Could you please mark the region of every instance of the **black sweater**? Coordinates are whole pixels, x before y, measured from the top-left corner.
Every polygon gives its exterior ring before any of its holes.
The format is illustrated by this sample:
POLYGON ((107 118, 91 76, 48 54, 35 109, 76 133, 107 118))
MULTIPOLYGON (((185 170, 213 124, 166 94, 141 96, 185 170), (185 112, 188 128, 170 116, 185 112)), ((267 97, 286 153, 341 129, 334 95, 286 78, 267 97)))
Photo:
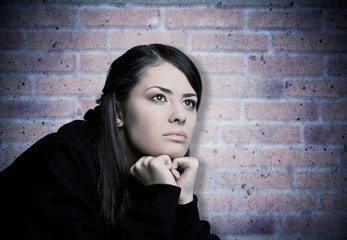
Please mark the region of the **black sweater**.
MULTIPOLYGON (((1 239, 23 239, 52 239, 75 240, 100 239, 100 220, 97 210, 97 182, 98 176, 94 152, 94 140, 95 140, 93 119, 94 111, 90 110, 85 120, 76 120, 61 127, 57 132, 48 135, 37 142, 20 156, 6 169, 0 173, 0 207, 1 239)), ((180 188, 169 185, 159 184, 146 187, 142 187, 134 181, 129 181, 129 191, 138 204, 123 216, 119 222, 119 228, 115 232, 114 240, 189 240, 199 240, 220 239, 210 233, 210 226, 208 222, 200 220, 197 205, 197 199, 194 195, 194 201, 185 205, 178 205, 180 188)))

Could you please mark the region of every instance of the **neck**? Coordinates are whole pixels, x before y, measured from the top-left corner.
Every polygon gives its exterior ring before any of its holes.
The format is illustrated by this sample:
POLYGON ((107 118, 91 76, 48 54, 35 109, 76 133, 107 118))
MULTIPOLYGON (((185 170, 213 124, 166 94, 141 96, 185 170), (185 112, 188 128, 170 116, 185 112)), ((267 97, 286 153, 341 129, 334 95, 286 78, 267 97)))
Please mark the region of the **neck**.
POLYGON ((120 139, 121 137, 123 148, 124 146, 126 156, 130 166, 131 166, 137 162, 141 156, 130 146, 124 131, 122 127, 119 131, 120 133, 120 139))

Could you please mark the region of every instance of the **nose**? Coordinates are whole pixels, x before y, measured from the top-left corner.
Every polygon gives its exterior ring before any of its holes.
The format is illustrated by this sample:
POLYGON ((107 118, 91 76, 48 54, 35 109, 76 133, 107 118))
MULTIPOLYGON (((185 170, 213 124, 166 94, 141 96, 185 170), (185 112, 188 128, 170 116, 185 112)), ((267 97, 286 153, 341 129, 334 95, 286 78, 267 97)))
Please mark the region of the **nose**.
POLYGON ((180 105, 178 106, 174 106, 172 110, 169 118, 169 122, 172 123, 184 124, 186 121, 187 116, 185 110, 182 105, 181 107, 180 105))

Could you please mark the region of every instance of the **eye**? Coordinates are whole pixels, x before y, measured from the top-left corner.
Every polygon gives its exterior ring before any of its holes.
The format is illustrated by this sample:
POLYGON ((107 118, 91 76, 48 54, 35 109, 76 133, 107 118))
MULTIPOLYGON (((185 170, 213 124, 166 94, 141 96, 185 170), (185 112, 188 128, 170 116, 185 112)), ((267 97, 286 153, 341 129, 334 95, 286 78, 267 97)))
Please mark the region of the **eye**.
POLYGON ((153 99, 151 100, 158 102, 166 102, 167 101, 165 96, 162 94, 157 94, 151 98, 153 99))
POLYGON ((189 99, 187 99, 183 101, 184 106, 185 105, 191 109, 196 109, 197 102, 195 100, 189 99))

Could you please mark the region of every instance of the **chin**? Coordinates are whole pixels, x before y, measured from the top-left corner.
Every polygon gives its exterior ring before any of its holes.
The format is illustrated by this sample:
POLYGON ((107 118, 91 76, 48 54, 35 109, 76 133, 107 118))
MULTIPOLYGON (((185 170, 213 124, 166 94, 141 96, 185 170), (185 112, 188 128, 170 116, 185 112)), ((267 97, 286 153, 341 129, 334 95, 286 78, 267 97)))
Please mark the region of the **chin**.
POLYGON ((177 154, 173 153, 175 154, 166 154, 169 155, 170 158, 173 159, 183 157, 186 155, 184 154, 177 154))
POLYGON ((173 159, 183 157, 189 156, 189 151, 188 150, 176 152, 167 153, 167 155, 169 155, 171 159, 173 159))
POLYGON ((156 153, 155 155, 158 156, 163 155, 167 155, 172 159, 183 157, 187 156, 187 154, 188 150, 184 151, 184 150, 177 151, 177 150, 175 151, 161 151, 156 153))

